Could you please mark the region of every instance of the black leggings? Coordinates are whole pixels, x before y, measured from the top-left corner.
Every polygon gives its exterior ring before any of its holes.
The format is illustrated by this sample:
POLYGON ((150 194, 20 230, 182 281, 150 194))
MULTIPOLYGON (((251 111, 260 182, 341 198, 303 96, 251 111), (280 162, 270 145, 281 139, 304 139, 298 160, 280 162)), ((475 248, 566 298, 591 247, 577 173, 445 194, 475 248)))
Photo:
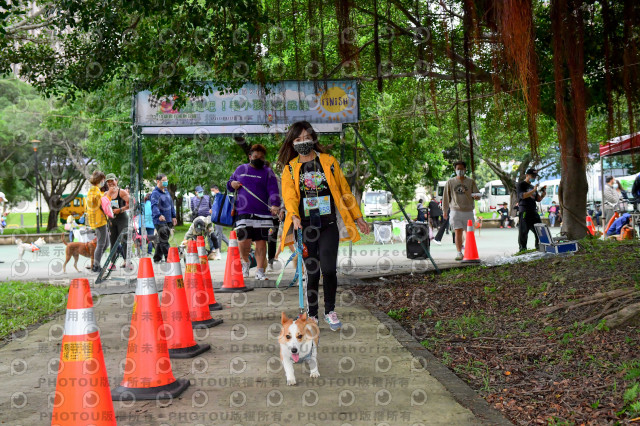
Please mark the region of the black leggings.
MULTIPOLYGON (((125 213, 119 215, 110 221, 109 231, 110 233, 110 242, 111 250, 113 250, 118 237, 122 232, 126 232, 128 225, 128 221, 125 213)), ((127 249, 127 240, 125 237, 121 242, 120 254, 126 261, 127 249)))
POLYGON ((307 296, 309 316, 318 316, 318 291, 321 271, 323 276, 324 306, 325 315, 335 309, 335 304, 337 288, 337 275, 336 268, 339 240, 339 233, 336 220, 322 225, 321 229, 314 229, 303 224, 303 241, 307 248, 308 256, 304 261, 307 272, 307 296))

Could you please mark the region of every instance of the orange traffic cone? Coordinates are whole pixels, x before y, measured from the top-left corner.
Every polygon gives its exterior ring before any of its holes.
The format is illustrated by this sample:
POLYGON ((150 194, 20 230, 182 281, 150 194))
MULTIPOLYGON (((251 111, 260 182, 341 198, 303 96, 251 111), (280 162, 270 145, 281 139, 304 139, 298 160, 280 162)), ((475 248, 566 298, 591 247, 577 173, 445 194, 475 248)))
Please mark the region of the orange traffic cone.
POLYGON ((196 242, 192 240, 188 242, 186 260, 185 286, 188 306, 193 328, 210 328, 223 323, 223 319, 213 319, 210 313, 209 306, 209 295, 205 289, 202 277, 198 270, 199 261, 197 253, 196 242))
POLYGON ((605 228, 603 232, 603 235, 606 236, 606 234, 609 228, 610 228, 614 221, 620 217, 619 212, 615 211, 605 228))
POLYGON ((467 231, 466 236, 464 256, 462 262, 467 263, 479 263, 480 261, 478 254, 475 237, 473 230, 473 224, 472 220, 468 220, 467 231))
POLYGON ((177 247, 169 247, 167 262, 169 266, 169 270, 165 276, 161 305, 162 316, 165 327, 165 331, 167 335, 168 351, 171 358, 191 358, 211 349, 210 344, 197 344, 194 338, 192 324, 190 318, 182 273, 180 263, 179 253, 177 247))
POLYGON ((110 394, 108 380, 99 332, 94 316, 92 300, 88 279, 72 279, 70 285, 62 346, 52 416, 52 425, 116 425, 114 409, 110 394))
POLYGON ((223 310, 223 306, 216 301, 213 286, 208 260, 208 256, 206 251, 204 237, 199 235, 197 238, 197 249, 199 261, 199 271, 203 279, 203 283, 209 297, 209 310, 223 310))
POLYGON ((587 228, 589 231, 590 235, 595 236, 596 232, 596 229, 590 216, 587 216, 586 219, 586 224, 587 228))
POLYGON ((126 362, 124 369, 124 376, 120 386, 113 390, 111 394, 113 399, 118 401, 165 399, 173 398, 178 396, 189 387, 189 381, 184 379, 176 380, 173 374, 168 349, 165 329, 160 308, 151 258, 146 257, 140 259, 136 291, 132 315, 126 362))
POLYGON ((220 293, 233 292, 245 292, 255 290, 245 286, 237 238, 234 229, 230 233, 224 278, 222 287, 218 290, 220 293))

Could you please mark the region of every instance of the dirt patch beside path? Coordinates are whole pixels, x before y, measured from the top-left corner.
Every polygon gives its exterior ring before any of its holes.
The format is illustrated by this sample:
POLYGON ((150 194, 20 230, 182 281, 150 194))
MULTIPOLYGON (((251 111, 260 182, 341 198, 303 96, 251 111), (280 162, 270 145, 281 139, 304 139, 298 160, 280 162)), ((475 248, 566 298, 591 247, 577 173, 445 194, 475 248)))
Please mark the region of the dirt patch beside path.
POLYGON ((387 285, 353 287, 356 293, 396 320, 442 362, 516 424, 580 424, 627 423, 640 415, 640 338, 638 322, 631 322, 614 329, 607 328, 604 317, 640 302, 640 243, 584 242, 579 253, 574 256, 544 259, 524 264, 514 264, 491 268, 479 267, 448 271, 439 276, 431 274, 399 275, 385 278, 387 285))

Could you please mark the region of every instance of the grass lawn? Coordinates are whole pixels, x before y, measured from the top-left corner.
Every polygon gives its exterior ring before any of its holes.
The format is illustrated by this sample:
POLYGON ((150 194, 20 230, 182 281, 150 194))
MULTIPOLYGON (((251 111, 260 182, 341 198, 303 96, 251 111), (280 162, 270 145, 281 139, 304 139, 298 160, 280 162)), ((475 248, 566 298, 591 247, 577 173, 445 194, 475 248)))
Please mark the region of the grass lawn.
MULTIPOLYGON (((36 228, 36 213, 9 213, 6 219, 8 226, 14 225, 16 226, 20 226, 21 222, 20 220, 22 215, 24 218, 24 226, 36 228)), ((42 214, 42 223, 45 227, 48 220, 49 214, 47 211, 42 214)))
POLYGON ((66 308, 68 288, 50 285, 45 283, 9 281, 0 284, 0 341, 13 332, 20 330, 44 320, 53 314, 66 308))

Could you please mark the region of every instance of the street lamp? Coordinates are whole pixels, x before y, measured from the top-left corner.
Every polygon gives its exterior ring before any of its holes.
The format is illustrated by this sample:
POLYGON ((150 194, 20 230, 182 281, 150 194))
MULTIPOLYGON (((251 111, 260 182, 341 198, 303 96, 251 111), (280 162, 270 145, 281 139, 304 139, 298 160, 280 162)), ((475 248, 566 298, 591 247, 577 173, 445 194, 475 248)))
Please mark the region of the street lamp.
POLYGON ((39 181, 38 176, 38 162, 37 151, 38 145, 41 141, 35 139, 30 141, 33 147, 34 155, 34 167, 35 177, 36 213, 36 217, 37 233, 40 234, 40 216, 41 212, 38 200, 38 185, 39 181))

